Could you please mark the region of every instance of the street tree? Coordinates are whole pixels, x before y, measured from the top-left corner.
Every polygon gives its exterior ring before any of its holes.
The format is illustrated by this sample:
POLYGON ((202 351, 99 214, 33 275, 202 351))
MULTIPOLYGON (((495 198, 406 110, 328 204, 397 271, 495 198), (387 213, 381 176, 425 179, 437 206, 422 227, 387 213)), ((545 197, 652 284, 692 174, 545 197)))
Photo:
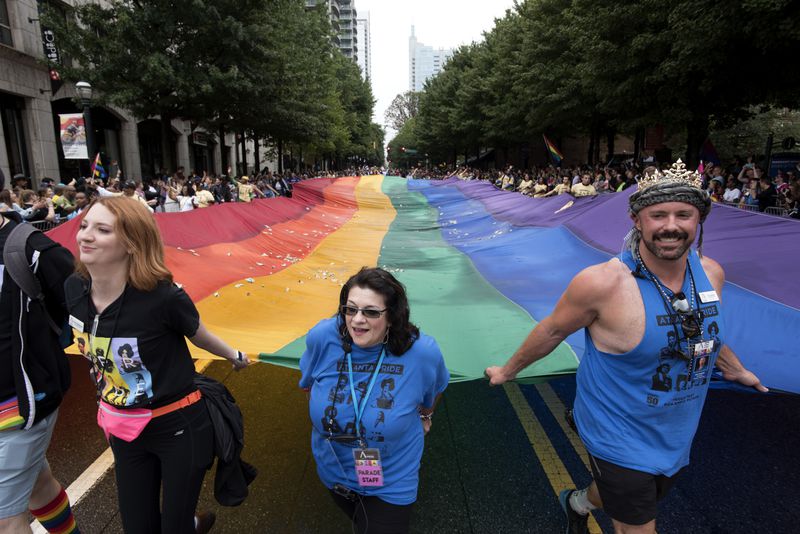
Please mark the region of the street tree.
POLYGON ((396 131, 401 130, 406 121, 416 116, 419 111, 419 105, 420 93, 413 91, 407 91, 397 95, 391 102, 386 111, 384 116, 385 124, 396 131))

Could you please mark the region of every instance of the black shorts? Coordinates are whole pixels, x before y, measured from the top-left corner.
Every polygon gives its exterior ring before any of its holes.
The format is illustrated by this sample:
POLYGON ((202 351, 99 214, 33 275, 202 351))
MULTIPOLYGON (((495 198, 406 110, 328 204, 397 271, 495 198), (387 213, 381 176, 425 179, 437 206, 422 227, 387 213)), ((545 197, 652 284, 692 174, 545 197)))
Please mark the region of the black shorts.
POLYGON ((410 530, 411 515, 414 507, 414 503, 407 505, 394 505, 374 496, 362 496, 355 494, 351 494, 352 498, 348 498, 330 489, 330 493, 338 507, 343 510, 353 524, 353 532, 360 534, 407 534, 410 530))
POLYGON ((620 522, 631 525, 643 525, 655 519, 657 511, 657 502, 664 498, 674 484, 681 471, 670 477, 663 475, 656 475, 623 467, 603 460, 590 455, 590 462, 595 482, 599 491, 603 506, 603 510, 612 518, 620 522))

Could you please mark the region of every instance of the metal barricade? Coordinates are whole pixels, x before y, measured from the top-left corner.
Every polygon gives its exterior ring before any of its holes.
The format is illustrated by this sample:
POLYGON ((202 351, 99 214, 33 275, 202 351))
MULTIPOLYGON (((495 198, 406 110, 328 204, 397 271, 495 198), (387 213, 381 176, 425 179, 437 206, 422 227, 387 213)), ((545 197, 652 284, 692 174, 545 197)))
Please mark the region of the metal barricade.
POLYGON ((759 212, 759 207, 756 203, 756 205, 750 205, 742 203, 738 205, 739 208, 744 210, 758 213, 759 212))
POLYGON ((785 208, 779 207, 767 207, 764 213, 774 216, 783 217, 787 217, 789 212, 785 208))
POLYGON ((63 222, 65 222, 61 220, 57 221, 48 221, 44 220, 40 221, 29 222, 35 227, 43 232, 46 232, 53 229, 58 226, 63 222))

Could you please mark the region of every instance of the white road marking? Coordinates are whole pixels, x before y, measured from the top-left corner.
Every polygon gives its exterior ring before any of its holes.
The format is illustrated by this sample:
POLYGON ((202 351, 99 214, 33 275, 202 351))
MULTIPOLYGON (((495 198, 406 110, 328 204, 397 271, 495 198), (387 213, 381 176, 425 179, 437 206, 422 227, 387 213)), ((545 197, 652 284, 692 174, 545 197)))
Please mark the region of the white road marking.
MULTIPOLYGON (((110 448, 107 448, 77 479, 70 484, 66 491, 73 509, 98 482, 114 465, 113 454, 110 448)), ((195 361, 195 368, 198 373, 202 373, 213 360, 205 359, 195 361)), ((36 519, 29 525, 34 534, 47 534, 47 532, 36 519)))

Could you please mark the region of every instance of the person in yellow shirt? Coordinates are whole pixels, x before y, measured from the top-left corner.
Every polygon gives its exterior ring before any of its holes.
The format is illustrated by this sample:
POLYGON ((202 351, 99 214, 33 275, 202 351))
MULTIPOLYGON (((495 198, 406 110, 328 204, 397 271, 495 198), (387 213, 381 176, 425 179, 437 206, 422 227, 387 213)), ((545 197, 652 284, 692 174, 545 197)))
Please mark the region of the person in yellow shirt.
POLYGON ((576 198, 588 196, 596 196, 597 192, 595 188, 591 183, 592 178, 590 173, 584 173, 581 177, 581 182, 576 184, 572 186, 571 192, 576 198))
POLYGON ((563 176, 561 183, 557 184, 552 190, 544 195, 546 197, 568 193, 572 192, 571 191, 570 176, 563 176))
POLYGON ((529 174, 526 173, 517 188, 518 192, 524 195, 529 195, 534 185, 534 183, 529 174))
POLYGON ((548 187, 545 181, 544 177, 539 177, 536 184, 533 189, 533 198, 540 198, 544 197, 547 192, 548 187))

